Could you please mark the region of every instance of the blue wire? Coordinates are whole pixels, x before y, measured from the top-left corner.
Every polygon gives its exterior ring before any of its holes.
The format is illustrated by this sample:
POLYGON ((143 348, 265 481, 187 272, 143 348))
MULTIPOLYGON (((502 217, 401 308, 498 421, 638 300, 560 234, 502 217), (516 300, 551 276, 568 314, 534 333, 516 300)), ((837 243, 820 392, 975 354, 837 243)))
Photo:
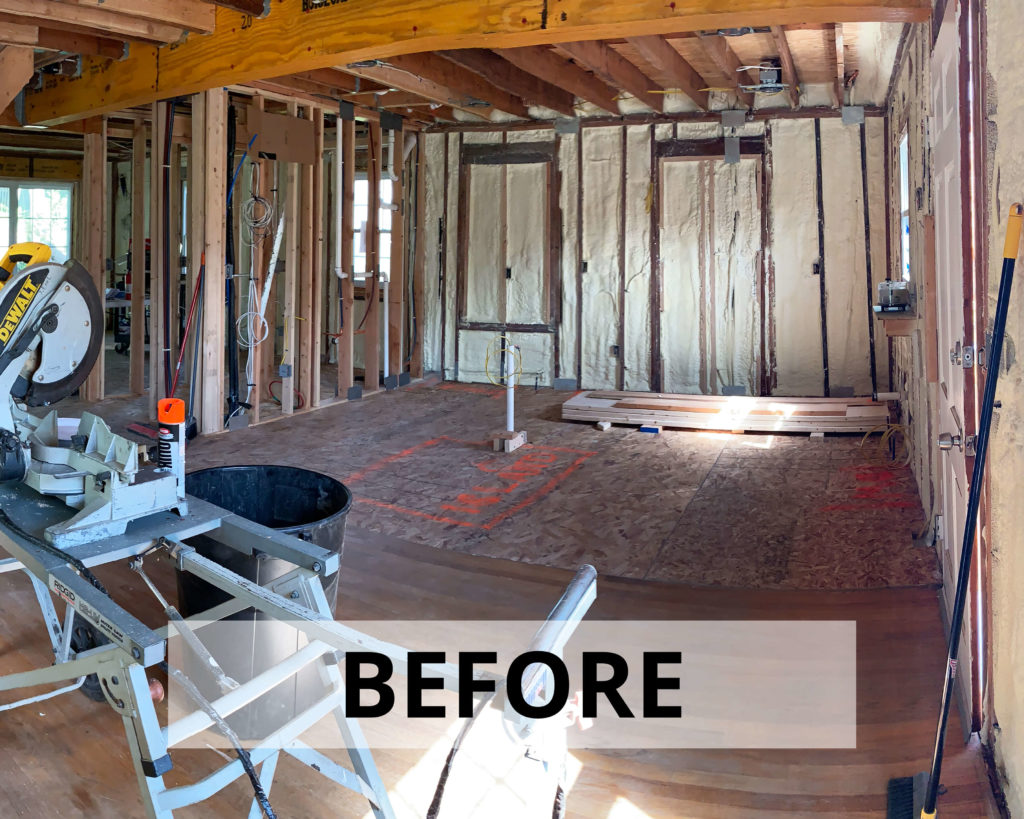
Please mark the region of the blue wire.
POLYGON ((227 205, 231 204, 237 178, 246 159, 249 151, 257 138, 258 134, 254 134, 250 140, 244 153, 237 166, 233 175, 227 198, 227 205))

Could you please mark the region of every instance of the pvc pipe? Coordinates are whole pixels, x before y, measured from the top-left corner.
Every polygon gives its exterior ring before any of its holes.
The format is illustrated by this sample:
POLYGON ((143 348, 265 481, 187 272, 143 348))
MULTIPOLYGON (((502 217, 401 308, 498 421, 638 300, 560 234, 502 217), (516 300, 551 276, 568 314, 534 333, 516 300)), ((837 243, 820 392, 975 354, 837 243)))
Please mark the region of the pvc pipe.
POLYGON ((387 311, 388 307, 388 302, 389 284, 387 278, 382 276, 381 288, 383 307, 383 374, 386 379, 389 375, 389 324, 387 311))
MULTIPOLYGON (((395 132, 389 129, 388 133, 387 176, 394 182, 399 178, 395 172, 395 132)), ((392 195, 392 200, 395 198, 392 195)))
POLYGON ((343 167, 343 135, 342 120, 340 115, 336 122, 335 168, 334 215, 335 239, 335 272, 339 279, 344 278, 345 273, 342 268, 342 232, 343 228, 342 213, 343 167))
POLYGON ((505 355, 506 399, 506 431, 510 433, 515 433, 514 414, 514 393, 515 385, 513 369, 513 363, 515 347, 508 342, 508 337, 504 337, 505 355))

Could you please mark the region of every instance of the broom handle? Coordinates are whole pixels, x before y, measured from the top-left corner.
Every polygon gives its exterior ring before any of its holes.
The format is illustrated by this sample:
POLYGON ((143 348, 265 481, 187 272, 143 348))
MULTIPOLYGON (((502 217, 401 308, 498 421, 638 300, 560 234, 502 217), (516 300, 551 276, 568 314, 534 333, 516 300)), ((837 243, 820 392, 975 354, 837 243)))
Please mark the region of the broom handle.
POLYGON ((1003 255, 1003 262, 991 343, 991 349, 987 350, 987 374, 975 445, 976 453, 970 486, 953 611, 951 617, 947 661, 941 706, 930 773, 920 819, 930 819, 935 816, 944 745, 944 739, 953 692, 960 638, 967 595, 979 506, 1006 323, 1015 264, 1024 218, 1024 206, 1017 203, 1011 206, 1003 255))

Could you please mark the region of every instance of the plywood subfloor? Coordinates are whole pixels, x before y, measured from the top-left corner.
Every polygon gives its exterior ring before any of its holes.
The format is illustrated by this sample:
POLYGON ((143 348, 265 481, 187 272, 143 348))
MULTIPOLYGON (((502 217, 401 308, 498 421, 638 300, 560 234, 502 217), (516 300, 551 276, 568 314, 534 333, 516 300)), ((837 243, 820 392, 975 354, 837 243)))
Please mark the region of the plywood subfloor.
MULTIPOLYGON (((884 817, 886 780, 923 770, 928 758, 943 667, 943 642, 936 593, 926 589, 858 591, 745 591, 685 588, 678 585, 602 577, 591 617, 607 619, 767 619, 792 618, 857 620, 858 736, 856 751, 658 751, 573 753, 574 782, 568 797, 568 815, 577 819, 752 819, 756 817, 884 817)), ((466 619, 543 617, 571 574, 563 570, 437 550, 350 525, 340 579, 339 618, 466 619)), ((74 694, 0 716, 0 742, 5 771, 0 780, 0 815, 109 819, 142 815, 119 718, 110 708, 74 694)), ((30 584, 22 575, 0 575, 0 673, 46 662, 47 642, 40 621, 23 616, 34 608, 30 584)), ((282 819, 368 816, 364 801, 325 784, 315 773, 293 762, 282 762, 271 797, 282 819)), ((964 746, 955 712, 950 725, 940 810, 943 817, 986 817, 984 773, 976 746, 964 746)), ((436 765, 424 765, 421 751, 377 752, 377 762, 401 817, 423 817, 436 781, 436 765)), ((161 613, 136 577, 122 567, 109 567, 100 574, 110 592, 152 626, 160 623, 161 613)), ((237 782, 215 799, 176 815, 189 819, 246 816, 251 796, 245 783, 237 782)), ((183 784, 209 771, 222 761, 212 750, 175 751, 171 784, 183 784)), ((165 594, 173 594, 173 575, 154 566, 154 578, 165 594)), ((507 815, 484 814, 489 819, 519 817, 511 800, 507 815)), ((444 817, 478 816, 471 810, 455 810, 444 817)), ((489 787, 509 787, 499 776, 489 787)), ((460 766, 481 762, 460 757, 460 766)))
POLYGON ((600 433, 592 424, 562 422, 559 413, 567 393, 524 388, 518 392, 518 427, 529 432, 530 446, 509 455, 492 452, 487 437, 504 423, 504 391, 484 385, 427 383, 254 428, 198 440, 188 449, 189 468, 256 462, 302 466, 338 477, 349 485, 357 500, 349 520, 355 525, 442 549, 568 569, 591 561, 602 574, 726 587, 854 589, 937 585, 939 575, 933 550, 912 545, 912 533, 921 527, 923 516, 911 470, 870 465, 859 448, 860 436, 745 435, 675 431, 652 435, 621 427, 600 433))

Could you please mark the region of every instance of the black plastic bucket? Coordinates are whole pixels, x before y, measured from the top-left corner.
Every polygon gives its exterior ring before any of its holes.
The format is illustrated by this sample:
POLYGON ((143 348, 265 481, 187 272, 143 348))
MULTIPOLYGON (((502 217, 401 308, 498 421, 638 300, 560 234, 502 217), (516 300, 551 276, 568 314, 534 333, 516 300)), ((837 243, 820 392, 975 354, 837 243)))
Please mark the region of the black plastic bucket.
MULTIPOLYGON (((208 468, 186 475, 186 492, 261 525, 299 537, 339 555, 343 550, 346 519, 352 503, 352 493, 343 483, 323 474, 296 467, 257 465, 208 468)), ((235 623, 259 621, 242 639, 220 640, 215 654, 226 674, 242 682, 290 657, 300 646, 296 629, 250 609, 224 619, 235 623)), ((243 739, 262 739, 323 697, 323 684, 315 667, 310 666, 276 688, 271 693, 228 718, 228 722, 243 739)), ((249 580, 264 585, 296 568, 292 563, 260 553, 246 555, 203 535, 187 539, 199 554, 249 580)), ((177 572, 179 611, 186 617, 199 614, 227 600, 229 595, 189 572, 177 572)), ((323 579, 325 596, 333 614, 337 598, 338 574, 323 579)), ((205 696, 213 700, 221 693, 210 679, 193 679, 205 696)))
MULTIPOLYGON (((211 467, 186 475, 186 492, 254 522, 301 538, 334 553, 343 552, 346 519, 352 503, 352 493, 343 483, 326 475, 297 467, 266 465, 211 467)), ((296 568, 291 563, 259 553, 246 555, 204 536, 189 538, 189 543, 203 556, 262 586, 296 568)), ((187 572, 178 572, 178 594, 180 611, 186 617, 203 612, 229 599, 227 594, 187 572)), ((324 580, 324 591, 333 613, 336 603, 338 578, 336 574, 324 580)))

